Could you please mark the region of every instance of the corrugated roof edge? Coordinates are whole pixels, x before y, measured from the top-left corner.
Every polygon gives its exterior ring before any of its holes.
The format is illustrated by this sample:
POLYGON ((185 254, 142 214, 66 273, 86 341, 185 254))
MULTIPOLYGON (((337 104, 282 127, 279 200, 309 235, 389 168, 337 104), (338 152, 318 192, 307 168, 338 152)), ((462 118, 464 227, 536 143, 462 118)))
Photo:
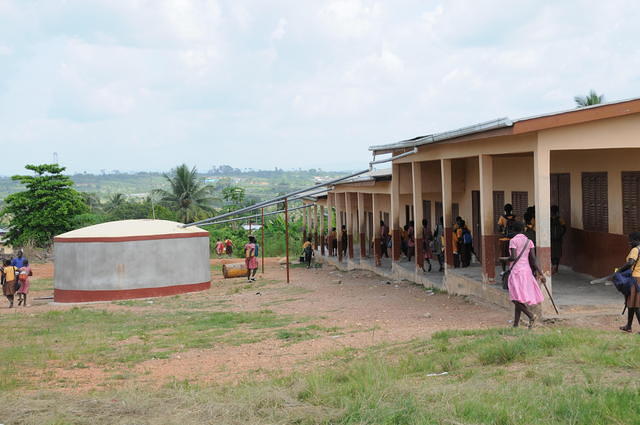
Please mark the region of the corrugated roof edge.
POLYGON ((629 102, 640 100, 640 97, 635 97, 622 100, 609 102, 583 107, 577 107, 570 109, 530 116, 517 119, 513 120, 513 123, 515 123, 540 118, 563 114, 573 112, 577 112, 592 109, 629 102))
POLYGON ((369 147, 369 150, 374 152, 382 150, 397 149, 419 146, 440 141, 496 129, 500 128, 509 127, 518 122, 568 113, 575 112, 628 102, 640 100, 640 96, 617 101, 604 103, 580 108, 575 108, 543 114, 537 115, 511 120, 507 117, 493 120, 453 130, 415 138, 409 139, 394 143, 381 145, 374 145, 369 147))
POLYGON ((392 168, 384 168, 386 169, 373 170, 368 173, 340 182, 333 186, 336 186, 344 184, 348 184, 359 183, 369 181, 373 181, 378 179, 387 177, 392 175, 392 168))
POLYGON ((370 151, 405 148, 414 147, 449 139, 486 131, 512 126, 512 121, 505 117, 464 127, 457 129, 416 138, 390 144, 382 145, 376 145, 369 147, 370 151))

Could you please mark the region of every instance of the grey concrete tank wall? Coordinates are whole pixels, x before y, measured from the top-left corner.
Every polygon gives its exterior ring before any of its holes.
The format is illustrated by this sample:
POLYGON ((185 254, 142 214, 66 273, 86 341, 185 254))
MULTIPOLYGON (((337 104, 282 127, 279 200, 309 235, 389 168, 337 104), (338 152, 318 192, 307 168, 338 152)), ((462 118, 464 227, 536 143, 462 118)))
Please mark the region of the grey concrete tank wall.
MULTIPOLYGON (((125 294, 136 294, 135 290, 143 290, 147 288, 159 288, 174 287, 173 291, 167 294, 180 292, 175 286, 201 284, 210 282, 209 237, 187 237, 179 238, 114 242, 56 242, 54 246, 55 264, 55 297, 68 300, 69 296, 77 291, 126 291, 125 294)), ((140 292, 140 296, 163 295, 162 291, 149 293, 140 292)), ((128 298, 130 296, 116 296, 118 292, 112 292, 116 299, 128 298)))

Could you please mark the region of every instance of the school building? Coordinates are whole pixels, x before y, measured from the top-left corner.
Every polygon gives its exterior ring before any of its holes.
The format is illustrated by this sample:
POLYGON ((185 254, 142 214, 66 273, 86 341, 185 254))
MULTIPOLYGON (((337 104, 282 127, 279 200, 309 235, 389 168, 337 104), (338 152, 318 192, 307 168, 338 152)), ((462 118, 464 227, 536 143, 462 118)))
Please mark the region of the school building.
MULTIPOLYGON (((429 286, 446 288, 450 293, 476 296, 497 304, 509 305, 508 295, 499 284, 499 250, 497 222, 505 203, 511 203, 520 221, 527 206, 535 206, 537 255, 548 281, 547 285, 564 311, 621 306, 621 298, 614 288, 588 285, 589 276, 600 277, 611 273, 614 267, 623 263, 629 250, 627 234, 640 229, 640 98, 514 120, 504 118, 459 129, 369 148, 374 156, 391 154, 390 170, 376 170, 335 185, 325 195, 306 199, 316 206, 306 210, 305 219, 324 259, 340 267, 367 269, 392 278, 403 278, 429 286), (446 238, 445 249, 446 267, 444 273, 439 273, 436 259, 431 273, 423 272, 422 239, 422 219, 426 218, 431 232, 439 217, 443 218, 446 238), (475 250, 480 258, 480 263, 464 269, 453 268, 452 223, 456 216, 462 216, 473 233, 475 250), (562 269, 557 275, 551 276, 551 224, 550 207, 557 204, 568 228, 563 244, 562 269), (333 227, 338 228, 338 242, 342 224, 347 226, 348 245, 344 259, 341 248, 337 258, 329 257, 323 248, 324 235, 333 227), (400 229, 411 220, 415 222, 416 260, 410 263, 400 255, 400 229), (380 220, 389 226, 393 242, 389 260, 380 257, 380 220)), ((552 311, 546 296, 544 312, 552 311)))

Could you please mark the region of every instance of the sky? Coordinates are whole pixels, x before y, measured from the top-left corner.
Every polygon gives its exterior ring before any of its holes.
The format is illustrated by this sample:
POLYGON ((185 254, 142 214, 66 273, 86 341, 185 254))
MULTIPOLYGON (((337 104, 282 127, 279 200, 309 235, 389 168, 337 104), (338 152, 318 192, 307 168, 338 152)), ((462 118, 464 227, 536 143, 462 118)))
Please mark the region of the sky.
POLYGON ((558 1, 530 0, 507 1, 345 0, 0 0, 0 148, 15 160, 2 160, 0 175, 22 173, 24 164, 52 162, 54 152, 70 172, 166 171, 184 162, 203 171, 224 163, 238 168, 354 170, 366 168, 371 156, 368 147, 503 117, 516 118, 574 108, 573 97, 594 89, 610 102, 640 96, 640 2, 629 0, 558 1))

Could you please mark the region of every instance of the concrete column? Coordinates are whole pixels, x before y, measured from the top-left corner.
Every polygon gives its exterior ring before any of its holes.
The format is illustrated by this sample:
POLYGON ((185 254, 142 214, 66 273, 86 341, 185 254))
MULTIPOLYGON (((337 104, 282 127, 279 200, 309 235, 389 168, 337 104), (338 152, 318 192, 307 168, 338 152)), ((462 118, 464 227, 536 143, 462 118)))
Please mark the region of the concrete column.
POLYGON ((380 224, 381 218, 380 199, 378 198, 382 195, 372 194, 373 225, 373 241, 374 261, 376 266, 381 266, 381 228, 380 224))
POLYGON ((415 244, 415 259, 416 269, 420 271, 424 270, 423 237, 423 226, 422 222, 423 218, 423 193, 422 170, 422 162, 412 162, 413 199, 414 220, 415 244))
POLYGON ((342 225, 344 224, 342 218, 342 212, 344 208, 344 202, 345 198, 344 194, 336 194, 336 226, 337 248, 338 252, 337 255, 340 262, 343 258, 342 251, 342 225))
POLYGON ((357 195, 357 211, 358 217, 360 254, 360 258, 366 258, 366 246, 367 242, 366 235, 366 231, 365 206, 364 193, 359 192, 357 195))
POLYGON ((318 207, 317 203, 315 204, 314 204, 312 213, 313 215, 313 231, 314 249, 317 249, 318 247, 319 242, 318 237, 319 236, 318 231, 318 207))
POLYGON ((392 163, 392 170, 391 193, 391 210, 390 225, 392 241, 392 259, 395 263, 400 260, 401 248, 400 206, 400 164, 396 163, 392 163))
MULTIPOLYGON (((333 212, 333 209, 335 205, 335 193, 329 193, 327 197, 327 210, 328 214, 327 225, 327 235, 330 235, 333 227, 335 227, 333 212)), ((331 256, 331 246, 332 240, 327 238, 328 248, 328 256, 331 256)))
POLYGON ((452 159, 441 159, 442 191, 443 216, 445 232, 445 260, 447 265, 453 267, 453 248, 452 231, 453 223, 451 222, 452 218, 452 159))
POLYGON ((490 155, 479 155, 480 190, 481 223, 481 230, 482 238, 481 242, 482 250, 482 278, 484 283, 495 283, 495 267, 496 259, 494 230, 493 203, 493 157, 490 155))
MULTIPOLYGON (((538 146, 537 150, 534 153, 534 171, 535 193, 536 219, 536 254, 541 268, 547 281, 547 287, 552 293, 551 264, 551 243, 550 232, 551 222, 550 209, 551 205, 550 196, 550 152, 548 148, 538 146)), ((547 294, 545 293, 545 300, 543 304, 543 314, 555 314, 547 294)), ((543 293, 546 291, 542 287, 543 293)))
POLYGON ((347 254, 350 259, 354 259, 354 245, 353 247, 354 239, 354 218, 353 197, 351 193, 345 193, 346 213, 348 244, 347 254))
POLYGON ((303 239, 305 242, 307 238, 308 220, 308 208, 306 208, 302 210, 303 212, 303 239))
POLYGON ((320 240, 319 239, 320 246, 320 251, 321 255, 325 255, 325 231, 324 227, 325 223, 324 214, 325 216, 325 208, 321 204, 320 209, 319 226, 320 240))

